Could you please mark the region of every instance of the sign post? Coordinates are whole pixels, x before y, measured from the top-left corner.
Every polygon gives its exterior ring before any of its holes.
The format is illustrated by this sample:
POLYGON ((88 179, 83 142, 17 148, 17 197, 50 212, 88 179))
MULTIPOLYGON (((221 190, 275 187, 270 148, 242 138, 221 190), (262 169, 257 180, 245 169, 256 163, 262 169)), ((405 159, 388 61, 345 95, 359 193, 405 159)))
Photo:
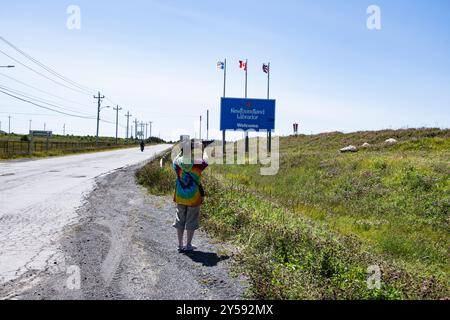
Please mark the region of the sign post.
POLYGON ((30 154, 34 152, 34 137, 45 137, 46 139, 46 151, 48 151, 49 147, 49 138, 52 137, 52 131, 42 131, 30 130, 30 135, 31 139, 29 148, 29 152, 30 154))
MULTIPOLYGON (((223 140, 225 141, 225 134, 226 130, 242 130, 248 133, 249 130, 259 131, 264 130, 270 132, 275 129, 275 118, 276 100, 266 99, 251 99, 229 98, 221 98, 221 119, 220 128, 223 133, 223 140)), ((246 136, 246 143, 247 141, 247 135, 246 136)), ((224 150, 225 148, 225 143, 224 144, 224 150)))

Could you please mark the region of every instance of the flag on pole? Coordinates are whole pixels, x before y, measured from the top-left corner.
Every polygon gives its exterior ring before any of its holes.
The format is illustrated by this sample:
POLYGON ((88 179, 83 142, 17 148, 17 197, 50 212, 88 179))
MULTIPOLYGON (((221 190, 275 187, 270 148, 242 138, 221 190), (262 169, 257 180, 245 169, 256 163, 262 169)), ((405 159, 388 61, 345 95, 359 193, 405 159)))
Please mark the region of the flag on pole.
POLYGON ((225 66, 225 63, 220 61, 217 63, 217 68, 223 70, 224 70, 225 66))
POLYGON ((263 64, 263 65, 262 69, 264 73, 268 74, 270 72, 270 68, 269 65, 263 64))
POLYGON ((240 66, 239 68, 244 71, 247 71, 247 65, 246 61, 244 61, 240 60, 239 62, 240 66))

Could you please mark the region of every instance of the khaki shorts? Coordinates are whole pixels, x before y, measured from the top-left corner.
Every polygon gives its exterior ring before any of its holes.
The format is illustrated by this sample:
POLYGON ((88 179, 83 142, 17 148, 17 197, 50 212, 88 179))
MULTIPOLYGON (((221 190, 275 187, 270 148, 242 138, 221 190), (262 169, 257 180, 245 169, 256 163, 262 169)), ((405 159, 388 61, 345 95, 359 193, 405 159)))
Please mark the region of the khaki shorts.
POLYGON ((177 205, 177 209, 176 220, 173 226, 178 229, 187 230, 196 230, 200 228, 199 222, 200 210, 200 206, 196 207, 190 207, 183 205, 177 205))

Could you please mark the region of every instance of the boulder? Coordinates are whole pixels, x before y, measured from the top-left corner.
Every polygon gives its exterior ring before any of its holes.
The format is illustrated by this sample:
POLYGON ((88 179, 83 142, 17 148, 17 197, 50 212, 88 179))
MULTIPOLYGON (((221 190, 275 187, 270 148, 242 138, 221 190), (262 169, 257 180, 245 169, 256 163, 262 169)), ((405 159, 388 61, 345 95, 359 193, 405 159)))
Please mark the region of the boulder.
POLYGON ((396 139, 390 138, 392 139, 387 139, 385 142, 385 143, 390 144, 394 144, 398 142, 396 139))
POLYGON ((358 149, 354 146, 350 145, 350 146, 340 149, 340 152, 343 153, 353 153, 358 152, 358 149))
POLYGON ((367 148, 371 147, 371 144, 370 144, 366 142, 366 144, 365 142, 362 146, 363 148, 367 148))

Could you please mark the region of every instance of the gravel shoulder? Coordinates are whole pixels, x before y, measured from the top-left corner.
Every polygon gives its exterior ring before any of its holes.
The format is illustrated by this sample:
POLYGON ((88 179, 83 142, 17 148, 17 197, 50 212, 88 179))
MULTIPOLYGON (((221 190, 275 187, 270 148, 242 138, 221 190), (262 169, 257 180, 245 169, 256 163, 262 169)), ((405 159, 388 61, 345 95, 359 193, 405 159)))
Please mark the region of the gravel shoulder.
POLYGON ((179 254, 176 249, 176 233, 172 225, 174 218, 175 207, 170 197, 160 197, 149 195, 146 189, 136 184, 134 175, 139 166, 133 166, 118 170, 111 174, 97 179, 95 189, 86 197, 84 205, 79 209, 80 222, 66 228, 60 245, 62 254, 48 263, 52 266, 37 276, 28 274, 0 289, 0 296, 12 299, 148 299, 152 300, 169 299, 207 300, 212 299, 242 299, 247 285, 243 276, 230 276, 230 266, 233 259, 230 249, 221 244, 215 243, 202 230, 197 234, 194 243, 198 248, 198 252, 191 254, 179 254))

